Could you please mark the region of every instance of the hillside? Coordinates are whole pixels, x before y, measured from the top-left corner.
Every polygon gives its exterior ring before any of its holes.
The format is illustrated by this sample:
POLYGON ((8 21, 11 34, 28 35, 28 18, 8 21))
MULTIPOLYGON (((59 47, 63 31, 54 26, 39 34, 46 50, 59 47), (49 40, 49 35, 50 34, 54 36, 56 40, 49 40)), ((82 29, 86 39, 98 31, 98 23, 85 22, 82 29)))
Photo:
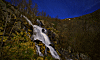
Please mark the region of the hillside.
MULTIPOLYGON (((26 27, 25 29, 22 27, 26 26, 29 27, 28 22, 27 24, 27 20, 26 22, 24 18, 23 20, 20 16, 20 11, 14 6, 4 1, 0 0, 0 10, 1 8, 0 13, 0 17, 1 15, 0 20, 0 44, 1 42, 0 47, 0 59, 3 60, 7 60, 5 59, 9 60, 13 60, 17 59, 17 60, 21 59, 38 60, 43 60, 43 59, 47 60, 49 59, 54 60, 50 54, 48 54, 49 55, 45 57, 41 57, 36 54, 36 50, 35 43, 31 41, 31 39, 26 35, 29 34, 31 37, 32 30, 28 29, 28 33, 27 34, 26 31, 26 27)), ((44 46, 45 47, 41 42, 40 45, 41 46, 43 47, 41 49, 43 50, 42 53, 44 53, 44 46)), ((49 51, 47 52, 49 53, 49 51)))
POLYGON ((66 47, 71 46, 75 51, 79 51, 78 52, 87 54, 92 57, 92 60, 98 60, 100 55, 99 56, 100 51, 99 53, 100 47, 99 49, 100 42, 99 44, 100 40, 99 42, 100 38, 99 37, 100 35, 100 9, 94 12, 93 13, 78 17, 74 18, 70 18, 62 20, 63 21, 58 24, 60 26, 57 26, 59 31, 61 32, 59 33, 64 33, 59 35, 63 35, 63 36, 59 38, 61 38, 63 37, 64 43, 63 41, 64 45, 61 46, 64 46, 65 44, 68 45, 63 48, 68 48, 66 47))
POLYGON ((59 21, 59 19, 54 19, 56 20, 50 19, 46 21, 50 22, 45 26, 52 26, 52 28, 55 28, 58 32, 58 37, 59 35, 58 40, 58 45, 65 49, 66 50, 70 49, 67 47, 71 47, 71 53, 76 52, 76 55, 78 52, 80 57, 82 53, 87 55, 91 57, 92 60, 99 60, 100 58, 99 59, 100 54, 99 56, 100 51, 98 50, 100 50, 99 45, 100 45, 99 41, 100 43, 99 39, 100 41, 99 35, 100 37, 100 9, 90 14, 84 15, 79 17, 71 18, 64 19, 59 21), (51 25, 52 24, 54 25, 51 25))
MULTIPOLYGON (((100 9, 96 11, 93 13, 85 15, 80 17, 64 19, 65 20, 61 20, 57 18, 51 18, 50 16, 44 17, 46 16, 37 16, 30 14, 31 12, 29 14, 28 14, 24 12, 19 10, 18 7, 15 6, 10 4, 10 3, 0 0, 0 34, 0 58, 3 60, 7 60, 5 59, 12 60, 17 59, 17 60, 21 59, 36 60, 55 60, 51 55, 49 50, 47 51, 48 53, 49 54, 43 57, 39 56, 36 52, 36 49, 35 44, 30 38, 33 32, 32 28, 29 24, 25 19, 21 17, 21 14, 23 14, 31 20, 34 25, 38 25, 35 20, 38 19, 40 19, 44 25, 43 27, 47 29, 48 30, 48 34, 47 35, 49 36, 50 40, 55 48, 55 49, 62 60, 69 60, 67 59, 80 60, 98 60, 100 55, 99 54, 100 47, 99 49, 100 42, 99 44, 100 36, 100 20, 100 9)), ((44 54, 45 47, 43 43, 42 44, 40 41, 39 46, 41 46, 41 52, 44 54)))

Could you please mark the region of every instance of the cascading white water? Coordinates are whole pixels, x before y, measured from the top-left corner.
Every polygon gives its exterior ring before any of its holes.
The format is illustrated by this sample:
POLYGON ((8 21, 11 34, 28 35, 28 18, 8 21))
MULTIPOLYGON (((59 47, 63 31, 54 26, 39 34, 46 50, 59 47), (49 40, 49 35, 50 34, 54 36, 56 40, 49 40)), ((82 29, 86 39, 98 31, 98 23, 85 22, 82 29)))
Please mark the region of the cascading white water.
MULTIPOLYGON (((33 40, 37 40, 42 41, 43 44, 45 44, 45 46, 49 48, 50 52, 53 57, 53 58, 61 60, 60 59, 60 57, 59 56, 52 46, 50 46, 51 43, 48 36, 47 37, 46 32, 47 30, 39 26, 35 25, 33 25, 29 19, 23 15, 20 16, 23 16, 34 29, 33 30, 33 34, 31 38, 31 39, 34 38, 33 40)), ((40 52, 40 47, 35 43, 35 46, 37 47, 37 51, 41 57, 42 56, 44 55, 40 52)))
POLYGON ((43 56, 44 55, 40 52, 40 48, 36 43, 35 41, 35 45, 37 49, 36 52, 39 53, 39 56, 43 56))
MULTIPOLYGON (((45 44, 46 43, 48 45, 52 44, 51 43, 48 36, 44 33, 46 32, 42 32, 42 30, 43 28, 36 25, 34 25, 34 30, 36 34, 35 36, 34 34, 34 40, 38 40, 37 39, 41 41, 43 41, 41 42, 45 44)), ((45 30, 44 29, 44 31, 45 31, 45 30)))

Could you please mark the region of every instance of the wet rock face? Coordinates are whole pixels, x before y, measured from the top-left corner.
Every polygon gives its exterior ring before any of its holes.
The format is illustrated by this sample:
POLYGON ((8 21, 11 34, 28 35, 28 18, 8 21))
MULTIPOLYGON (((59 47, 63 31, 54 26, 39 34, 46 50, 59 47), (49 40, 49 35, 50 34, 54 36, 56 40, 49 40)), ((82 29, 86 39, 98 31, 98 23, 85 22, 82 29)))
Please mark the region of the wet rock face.
POLYGON ((38 25, 42 27, 43 26, 44 26, 42 22, 41 21, 37 19, 36 21, 38 24, 38 25))
POLYGON ((41 32, 46 33, 46 30, 44 29, 41 30, 43 31, 41 32))

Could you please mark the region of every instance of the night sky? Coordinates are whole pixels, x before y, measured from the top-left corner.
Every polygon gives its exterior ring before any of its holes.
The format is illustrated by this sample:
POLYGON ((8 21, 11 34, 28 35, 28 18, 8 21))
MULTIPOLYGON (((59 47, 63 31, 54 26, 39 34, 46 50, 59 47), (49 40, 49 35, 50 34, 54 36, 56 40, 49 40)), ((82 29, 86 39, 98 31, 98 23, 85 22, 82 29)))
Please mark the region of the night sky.
MULTIPOLYGON (((54 18, 55 17, 57 17, 57 14, 59 19, 72 18, 81 16, 87 14, 91 13, 99 9, 100 9, 100 0, 32 0, 33 4, 34 2, 38 4, 38 9, 41 13, 42 9, 45 13, 46 11, 46 14, 54 18)), ((5 0, 7 1, 9 0, 5 0)))

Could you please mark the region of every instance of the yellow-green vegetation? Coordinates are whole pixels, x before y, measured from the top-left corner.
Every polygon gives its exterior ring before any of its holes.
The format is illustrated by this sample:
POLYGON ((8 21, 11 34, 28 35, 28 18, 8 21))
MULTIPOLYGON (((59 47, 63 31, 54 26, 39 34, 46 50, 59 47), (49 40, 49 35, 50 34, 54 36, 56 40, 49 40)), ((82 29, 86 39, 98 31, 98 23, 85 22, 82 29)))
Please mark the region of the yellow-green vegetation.
POLYGON ((0 32, 0 35, 3 35, 3 32, 0 32))
MULTIPOLYGON (((16 33, 14 37, 10 39, 12 40, 10 41, 5 43, 5 45, 3 47, 2 51, 3 57, 1 58, 6 59, 34 59, 34 57, 32 56, 36 55, 35 46, 36 45, 32 42, 31 42, 30 38, 25 35, 28 35, 24 32, 18 33, 16 30, 16 33), (24 35, 23 37, 21 36, 24 35)), ((6 38, 5 36, 3 41, 5 42, 5 38, 6 38)))
MULTIPOLYGON (((2 57, 2 60, 21 60, 25 59, 26 60, 54 60, 50 54, 50 51, 48 51, 48 55, 44 57, 41 57, 36 54, 36 50, 34 42, 33 43, 27 35, 28 35, 29 33, 30 37, 33 32, 32 33, 32 28, 24 19, 19 16, 22 14, 29 18, 32 22, 32 23, 37 24, 35 20, 37 19, 42 20, 44 20, 45 28, 51 31, 56 35, 55 39, 51 39, 51 41, 53 41, 56 50, 59 55, 62 59, 63 60, 65 60, 63 56, 57 51, 62 48, 68 50, 68 46, 70 46, 72 49, 74 53, 73 54, 77 53, 77 52, 86 54, 87 56, 91 57, 91 59, 95 60, 99 60, 100 58, 100 47, 99 49, 100 43, 99 44, 100 40, 100 9, 93 13, 89 14, 79 17, 74 18, 70 18, 70 22, 69 19, 65 19, 61 20, 56 18, 52 18, 48 15, 47 17, 43 15, 41 16, 37 16, 35 15, 42 12, 38 12, 37 6, 36 4, 34 9, 37 11, 31 11, 30 8, 31 4, 27 4, 26 7, 27 5, 29 9, 26 9, 30 12, 26 13, 28 11, 24 10, 24 7, 25 6, 18 5, 17 8, 16 8, 7 2, 0 0, 0 9, 1 7, 0 14, 0 43, 2 43, 2 36, 3 38, 3 42, 4 42, 2 47, 0 45, 0 48, 2 48, 0 51, 1 54, 2 52, 2 56, 0 56, 1 59, 2 57), (27 34, 23 28, 24 26, 28 28, 28 32, 27 34), (4 33, 5 23, 7 19, 7 21, 6 28, 4 33), (8 22, 7 16, 11 15, 11 18, 8 17, 10 19, 8 22), (21 6, 21 7, 23 10, 20 10, 19 6, 21 6), (4 34, 4 37, 3 35, 4 34)), ((44 54, 45 47, 44 44, 40 43, 37 45, 41 46, 41 52, 44 54)), ((20 4, 24 4, 24 1, 23 3, 20 4)), ((71 52, 70 49, 69 51, 71 52)))
MULTIPOLYGON (((38 54, 36 54, 36 47, 35 47, 35 43, 33 41, 31 41, 31 39, 28 37, 32 35, 30 33, 34 33, 32 32, 32 28, 31 29, 28 29, 28 32, 26 33, 26 31, 23 29, 23 25, 27 26, 28 28, 30 28, 29 24, 24 19, 19 17, 18 14, 16 14, 16 12, 13 11, 18 10, 14 8, 13 6, 10 5, 9 3, 0 0, 0 3, 2 2, 2 5, 0 4, 1 7, 3 8, 0 10, 0 15, 1 17, 0 17, 0 43, 2 43, 2 37, 3 37, 3 44, 2 44, 2 47, 1 44, 0 44, 0 58, 1 60, 54 60, 50 54, 50 52, 48 51, 49 54, 48 54, 48 56, 45 56, 45 57, 40 57, 40 56, 38 56, 38 54), (11 18, 9 18, 10 20, 8 22, 7 15, 9 15, 9 14, 11 15, 11 18), (2 7, 3 4, 5 4, 5 6, 4 7, 2 7), (7 19, 7 24, 5 23, 7 19), (6 14, 2 14, 6 12, 6 14), (5 6, 7 6, 7 8, 5 6), (3 9, 5 7, 5 9, 3 9), (7 11, 6 9, 8 9, 7 11), (11 10, 11 12, 9 12, 11 10), (5 35, 3 36, 3 34, 5 35), (5 32, 4 32, 5 29, 5 32), (4 29, 4 28, 6 28, 4 29), (30 35, 28 36, 28 35, 30 35), (8 10, 9 10, 9 11, 8 10)), ((41 52, 44 54, 45 48, 44 44, 41 43, 39 43, 39 45, 41 47, 41 52)))
MULTIPOLYGON (((43 58, 44 57, 39 57, 36 53, 35 43, 31 41, 29 37, 28 37, 26 32, 22 32, 18 33, 19 32, 15 31, 17 33, 13 34, 15 35, 12 39, 11 37, 11 41, 5 43, 3 47, 1 48, 3 48, 2 51, 2 55, 3 55, 2 59, 7 60, 5 59, 17 60, 21 59, 30 60, 50 60, 48 59, 52 60, 53 59, 54 60, 51 55, 49 55, 43 58)), ((40 43, 38 44, 41 48, 41 52, 44 54, 45 47, 44 44, 40 43)), ((3 41, 5 42, 5 36, 3 41)), ((49 54, 51 53, 49 52, 48 52, 49 54)))
POLYGON ((0 30, 3 30, 2 26, 1 28, 0 26, 0 30))

